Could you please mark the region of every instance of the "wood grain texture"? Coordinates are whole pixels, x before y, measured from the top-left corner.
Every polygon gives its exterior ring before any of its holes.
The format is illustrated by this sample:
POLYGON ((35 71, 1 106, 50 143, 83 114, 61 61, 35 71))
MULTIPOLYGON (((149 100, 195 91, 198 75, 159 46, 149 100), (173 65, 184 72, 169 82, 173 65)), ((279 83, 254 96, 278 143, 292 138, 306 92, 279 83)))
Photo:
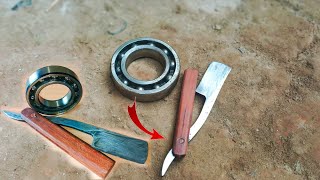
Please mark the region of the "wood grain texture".
POLYGON ((198 71, 193 69, 187 69, 184 73, 184 77, 182 87, 179 106, 178 113, 173 142, 173 153, 176 157, 180 157, 185 156, 187 149, 189 132, 190 130, 194 100, 197 81, 198 73, 198 71))
POLYGON ((70 155, 81 163, 96 174, 102 178, 105 178, 110 171, 114 167, 115 161, 96 150, 86 143, 64 129, 46 119, 31 108, 25 108, 21 113, 23 118, 27 123, 41 134, 47 138, 70 155))

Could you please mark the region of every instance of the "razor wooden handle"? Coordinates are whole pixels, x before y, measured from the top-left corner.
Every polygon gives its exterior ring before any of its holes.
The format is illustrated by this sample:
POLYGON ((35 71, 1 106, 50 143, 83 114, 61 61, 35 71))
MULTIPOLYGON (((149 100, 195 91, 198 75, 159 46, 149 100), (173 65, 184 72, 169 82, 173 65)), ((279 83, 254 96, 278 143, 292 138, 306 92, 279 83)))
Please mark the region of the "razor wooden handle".
POLYGON ((189 133, 191 124, 193 107, 196 87, 198 74, 198 71, 193 69, 188 69, 184 71, 184 76, 181 93, 178 113, 173 142, 173 154, 177 157, 181 157, 185 155, 186 155, 189 133))
POLYGON ((32 127, 48 139, 66 152, 100 177, 105 178, 112 168, 113 168, 115 161, 96 150, 86 143, 64 129, 53 123, 39 114, 34 110, 30 108, 25 108, 21 113, 24 120, 32 127))

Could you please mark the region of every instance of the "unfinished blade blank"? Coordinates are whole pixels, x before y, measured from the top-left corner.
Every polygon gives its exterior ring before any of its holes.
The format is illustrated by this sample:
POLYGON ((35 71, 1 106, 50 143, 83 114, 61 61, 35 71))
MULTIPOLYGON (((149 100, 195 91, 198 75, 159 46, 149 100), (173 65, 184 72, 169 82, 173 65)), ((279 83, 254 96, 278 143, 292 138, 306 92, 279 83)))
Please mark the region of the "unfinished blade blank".
MULTIPOLYGON (((88 134, 92 135, 93 137, 92 147, 100 151, 120 157, 137 163, 144 164, 148 156, 148 143, 143 140, 137 139, 120 134, 100 128, 92 125, 77 121, 65 118, 49 116, 50 117, 45 117, 52 122, 59 125, 70 127, 88 134)), ((24 121, 20 113, 13 112, 4 110, 3 112, 9 117, 16 120, 24 121)))

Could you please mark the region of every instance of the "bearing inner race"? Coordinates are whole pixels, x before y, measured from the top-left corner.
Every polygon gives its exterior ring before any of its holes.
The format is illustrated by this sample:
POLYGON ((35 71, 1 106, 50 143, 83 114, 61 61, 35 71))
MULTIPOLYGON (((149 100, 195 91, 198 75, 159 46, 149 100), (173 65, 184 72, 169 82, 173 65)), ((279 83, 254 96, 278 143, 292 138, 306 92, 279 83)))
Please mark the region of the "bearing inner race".
POLYGON ((70 101, 72 96, 71 89, 73 88, 66 86, 68 87, 68 91, 66 95, 59 99, 55 100, 48 100, 44 98, 40 95, 40 93, 44 88, 53 84, 59 84, 66 85, 59 82, 54 82, 56 83, 50 82, 40 87, 36 93, 37 95, 38 93, 39 101, 39 102, 46 106, 50 107, 51 108, 59 107, 67 105, 70 101))
POLYGON ((123 73, 124 76, 131 81, 137 84, 144 84, 142 85, 152 84, 162 79, 168 73, 169 69, 169 59, 167 55, 161 51, 161 49, 155 47, 151 47, 143 45, 133 49, 130 49, 125 55, 121 63, 121 69, 123 73), (153 80, 147 81, 145 81, 139 80, 131 76, 127 71, 129 65, 134 61, 141 58, 150 58, 155 60, 159 62, 162 66, 164 70, 160 76, 153 80))

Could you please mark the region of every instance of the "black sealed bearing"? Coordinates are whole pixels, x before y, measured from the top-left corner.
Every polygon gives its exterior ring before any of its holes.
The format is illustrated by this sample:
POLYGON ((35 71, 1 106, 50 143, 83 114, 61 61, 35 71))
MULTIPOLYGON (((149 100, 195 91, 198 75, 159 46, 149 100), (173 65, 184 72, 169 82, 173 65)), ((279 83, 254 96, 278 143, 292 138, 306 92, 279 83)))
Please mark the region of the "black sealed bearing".
POLYGON ((82 96, 82 87, 80 83, 76 74, 71 70, 65 67, 59 66, 48 66, 39 69, 30 76, 27 82, 26 87, 26 97, 27 101, 31 107, 40 113, 50 115, 55 115, 64 113, 73 108, 80 100, 82 96), (56 100, 47 100, 40 96, 40 92, 43 88, 53 84, 60 84, 65 86, 69 88, 68 92, 65 96, 60 99, 56 100))
POLYGON ((120 46, 115 52, 112 58, 111 67, 111 75, 115 85, 120 92, 125 96, 131 99, 135 98, 139 101, 153 101, 161 99, 169 94, 176 84, 178 79, 180 68, 180 64, 179 59, 175 51, 167 44, 159 40, 150 38, 137 38, 129 41, 120 46), (164 68, 163 73, 157 78, 153 80, 147 81, 138 80, 130 75, 127 71, 128 66, 134 61, 140 58, 151 58, 158 61, 164 68))

